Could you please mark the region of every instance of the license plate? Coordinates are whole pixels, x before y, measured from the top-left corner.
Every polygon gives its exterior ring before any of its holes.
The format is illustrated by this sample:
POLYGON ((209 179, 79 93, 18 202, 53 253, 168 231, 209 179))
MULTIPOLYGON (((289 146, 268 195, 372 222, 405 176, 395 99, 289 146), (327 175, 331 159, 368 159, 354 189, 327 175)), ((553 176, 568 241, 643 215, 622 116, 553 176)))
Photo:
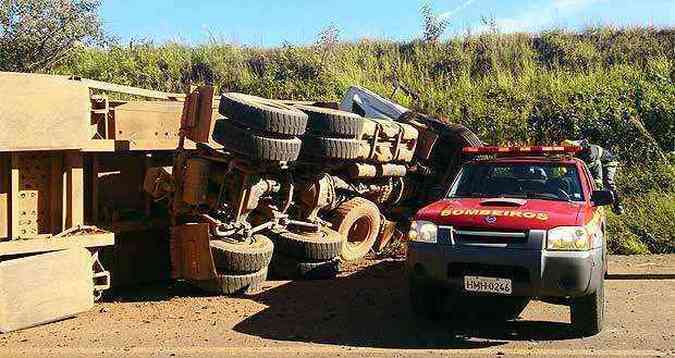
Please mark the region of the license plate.
POLYGON ((495 293, 508 295, 512 293, 512 281, 509 279, 478 276, 464 276, 464 287, 466 291, 475 292, 495 293))

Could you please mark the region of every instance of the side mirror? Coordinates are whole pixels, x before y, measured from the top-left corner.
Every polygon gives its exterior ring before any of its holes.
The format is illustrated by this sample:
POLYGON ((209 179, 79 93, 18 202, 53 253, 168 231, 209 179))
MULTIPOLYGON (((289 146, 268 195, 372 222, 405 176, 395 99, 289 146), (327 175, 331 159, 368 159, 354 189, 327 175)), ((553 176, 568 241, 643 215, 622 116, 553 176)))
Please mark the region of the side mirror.
POLYGON ((613 192, 605 190, 592 191, 591 199, 593 206, 605 206, 613 204, 615 200, 613 192))

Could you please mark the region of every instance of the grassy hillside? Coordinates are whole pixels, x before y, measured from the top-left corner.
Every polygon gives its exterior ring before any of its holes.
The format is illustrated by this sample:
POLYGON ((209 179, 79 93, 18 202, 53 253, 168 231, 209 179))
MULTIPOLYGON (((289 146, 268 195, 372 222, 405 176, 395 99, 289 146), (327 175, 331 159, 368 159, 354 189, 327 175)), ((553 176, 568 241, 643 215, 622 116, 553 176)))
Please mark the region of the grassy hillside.
POLYGON ((352 83, 365 86, 414 109, 467 125, 489 143, 553 143, 565 138, 585 137, 609 149, 620 157, 624 165, 619 183, 627 198, 628 213, 621 217, 611 217, 611 249, 620 253, 675 252, 675 159, 668 153, 675 150, 675 29, 622 29, 598 28, 580 32, 552 31, 538 35, 486 33, 437 43, 409 42, 405 43, 365 40, 354 43, 320 42, 313 46, 260 49, 213 43, 196 46, 143 43, 100 49, 79 49, 55 71, 97 79, 170 91, 182 91, 190 84, 213 83, 224 91, 239 91, 275 98, 336 100, 352 83), (406 88, 394 91, 396 81, 406 88))

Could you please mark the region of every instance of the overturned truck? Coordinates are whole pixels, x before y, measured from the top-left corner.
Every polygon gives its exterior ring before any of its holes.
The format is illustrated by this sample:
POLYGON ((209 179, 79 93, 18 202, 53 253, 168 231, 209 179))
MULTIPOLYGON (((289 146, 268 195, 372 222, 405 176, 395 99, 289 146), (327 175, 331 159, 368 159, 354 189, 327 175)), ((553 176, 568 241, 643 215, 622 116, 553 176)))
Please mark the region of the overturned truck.
POLYGON ((172 168, 151 168, 147 173, 144 188, 153 198, 166 203, 171 220, 171 251, 172 277, 185 279, 194 285, 213 292, 232 294, 255 289, 271 274, 277 277, 317 279, 334 277, 339 271, 341 262, 361 259, 372 250, 380 249, 403 229, 408 219, 418 208, 442 195, 462 162, 462 147, 483 145, 474 133, 459 125, 451 125, 407 109, 362 88, 352 87, 340 103, 278 101, 237 93, 226 93, 215 99, 212 87, 200 87, 186 98, 179 134, 179 143, 172 168), (197 143, 195 150, 187 150, 183 145, 187 139, 197 143))
POLYGON ((286 278, 328 278, 336 275, 342 262, 356 260, 381 249, 401 232, 416 209, 441 195, 463 160, 460 148, 482 144, 471 131, 406 109, 363 88, 351 87, 340 102, 302 102, 264 99, 238 93, 215 94, 212 87, 197 87, 190 95, 154 91, 67 76, 0 73, 0 88, 5 95, 0 103, 0 268, 27 256, 71 249, 86 249, 91 258, 80 264, 90 268, 92 298, 110 286, 124 286, 159 280, 184 279, 195 285, 217 293, 235 293, 256 288, 269 274, 286 278))

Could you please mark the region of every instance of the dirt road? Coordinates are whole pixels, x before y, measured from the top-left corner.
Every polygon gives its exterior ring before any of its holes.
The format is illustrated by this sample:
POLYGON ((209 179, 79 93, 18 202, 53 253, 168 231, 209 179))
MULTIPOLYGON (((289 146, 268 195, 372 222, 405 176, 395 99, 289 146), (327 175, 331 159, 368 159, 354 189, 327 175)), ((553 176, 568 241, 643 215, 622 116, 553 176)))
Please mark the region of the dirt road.
POLYGON ((303 356, 427 356, 431 355, 478 356, 671 356, 675 354, 675 280, 612 280, 607 282, 608 323, 604 332, 593 338, 579 338, 568 326, 568 308, 535 302, 530 304, 520 320, 503 325, 467 324, 453 328, 447 323, 426 323, 415 320, 409 311, 401 261, 381 261, 344 277, 331 281, 297 282, 269 282, 262 293, 245 298, 205 297, 185 286, 151 287, 114 297, 114 301, 97 304, 95 309, 76 318, 0 336, 0 356, 34 355, 95 356, 125 355, 170 357, 227 355, 256 357, 303 356))

